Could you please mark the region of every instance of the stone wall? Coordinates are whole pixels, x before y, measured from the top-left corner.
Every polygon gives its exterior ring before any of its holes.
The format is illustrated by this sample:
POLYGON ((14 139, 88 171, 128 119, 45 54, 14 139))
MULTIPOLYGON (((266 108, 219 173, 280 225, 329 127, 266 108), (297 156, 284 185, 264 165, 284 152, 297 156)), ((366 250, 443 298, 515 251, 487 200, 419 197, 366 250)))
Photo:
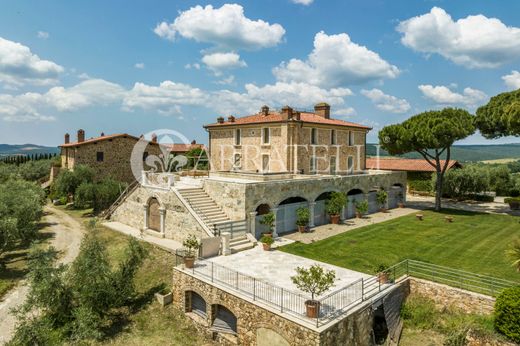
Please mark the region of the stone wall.
POLYGON ((437 308, 441 310, 448 307, 458 308, 466 313, 487 314, 492 314, 494 309, 495 299, 492 297, 472 292, 425 280, 409 277, 410 293, 421 295, 433 300, 437 308))
POLYGON ((165 210, 165 230, 164 237, 181 242, 186 239, 188 235, 193 234, 199 238, 208 237, 207 234, 196 220, 172 191, 150 188, 141 186, 128 196, 124 202, 115 210, 111 217, 111 220, 120 222, 138 229, 144 230, 145 226, 145 207, 151 198, 156 198, 165 210))
POLYGON ((370 306, 354 313, 325 330, 320 330, 303 326, 290 319, 224 290, 196 278, 176 268, 173 272, 173 301, 175 305, 184 311, 189 311, 189 303, 186 292, 194 291, 205 300, 207 308, 207 315, 205 319, 191 313, 187 313, 198 326, 207 332, 212 324, 212 316, 216 305, 222 305, 232 312, 237 318, 237 337, 228 334, 224 337, 219 338, 219 343, 223 344, 254 345, 268 345, 267 340, 278 340, 282 345, 284 340, 288 345, 311 346, 327 346, 346 345, 367 346, 371 344, 372 311, 370 306), (258 340, 258 336, 269 338, 258 340))
POLYGON ((232 220, 244 220, 246 215, 245 203, 246 193, 245 194, 246 184, 217 181, 218 180, 205 179, 203 189, 222 209, 227 216, 232 220))

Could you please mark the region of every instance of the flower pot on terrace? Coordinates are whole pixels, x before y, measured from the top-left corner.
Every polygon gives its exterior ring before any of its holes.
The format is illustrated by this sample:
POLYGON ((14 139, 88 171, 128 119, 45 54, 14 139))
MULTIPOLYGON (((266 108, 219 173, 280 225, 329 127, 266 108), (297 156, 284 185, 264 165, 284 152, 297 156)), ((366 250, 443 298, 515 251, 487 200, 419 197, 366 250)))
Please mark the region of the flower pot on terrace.
POLYGON ((381 272, 379 273, 378 274, 378 280, 380 284, 384 284, 388 283, 389 279, 389 274, 386 272, 381 272))
POLYGON ((405 207, 404 203, 400 202, 398 204, 399 209, 400 208, 404 208, 405 207))
POLYGON ((388 211, 387 208, 382 207, 381 209, 380 207, 380 211, 383 213, 386 213, 388 211))
POLYGON ((184 261, 185 267, 190 269, 194 267, 195 257, 184 257, 184 261))
POLYGON ((306 316, 310 318, 317 318, 319 314, 320 302, 315 300, 308 300, 305 302, 306 310, 306 316))
POLYGON ((271 245, 269 244, 263 243, 262 246, 263 246, 263 250, 266 251, 270 251, 271 249, 271 245))
POLYGON ((307 226, 298 225, 298 230, 300 233, 304 233, 306 230, 306 228, 307 226))
POLYGON ((330 215, 330 220, 332 224, 339 224, 340 218, 340 216, 338 215, 330 215))

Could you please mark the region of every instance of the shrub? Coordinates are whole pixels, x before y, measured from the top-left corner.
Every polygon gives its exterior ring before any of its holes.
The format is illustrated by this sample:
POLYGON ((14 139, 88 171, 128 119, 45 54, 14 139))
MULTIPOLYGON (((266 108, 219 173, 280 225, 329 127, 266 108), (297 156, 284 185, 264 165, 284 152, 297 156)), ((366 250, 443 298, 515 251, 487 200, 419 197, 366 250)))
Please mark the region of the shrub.
POLYGON ((496 300, 494 313, 495 319, 495 326, 496 330, 515 342, 520 343, 520 286, 507 288, 498 296, 496 300))
POLYGON ((262 236, 260 240, 261 243, 268 245, 272 245, 274 243, 274 239, 272 237, 268 236, 262 236))
POLYGON ((505 198, 504 201, 506 203, 520 203, 520 197, 507 197, 509 198, 505 198))
POLYGON ((346 205, 347 199, 345 194, 340 192, 332 192, 329 199, 327 200, 326 205, 326 212, 330 215, 337 215, 341 212, 342 208, 346 205))
POLYGON ((480 194, 475 195, 467 196, 471 199, 475 201, 488 202, 493 202, 494 200, 494 196, 490 195, 480 194))
POLYGON ((509 196, 514 197, 520 197, 520 189, 519 189, 515 187, 511 189, 510 188, 509 195, 509 196))
POLYGON ((111 179, 106 179, 95 185, 94 194, 94 198, 93 207, 95 212, 98 212, 108 208, 115 202, 125 188, 125 184, 116 181, 111 179))
POLYGON ((269 230, 269 232, 272 232, 274 228, 275 220, 275 216, 273 212, 268 212, 270 213, 265 214, 260 221, 260 224, 267 226, 269 230))
MULTIPOLYGON (((480 194, 491 189, 489 171, 489 169, 483 166, 469 165, 461 169, 452 169, 445 173, 443 188, 443 196, 454 198, 461 199, 480 194)), ((435 186, 436 175, 432 175, 432 186, 435 186)))
POLYGON ((66 170, 61 172, 56 179, 51 188, 51 198, 58 198, 70 195, 75 193, 76 189, 83 183, 92 183, 94 179, 95 174, 94 170, 89 167, 83 165, 79 165, 75 167, 74 171, 70 171, 66 170))
POLYGON ((93 206, 96 195, 96 189, 94 184, 92 183, 83 182, 76 190, 74 198, 74 206, 78 208, 83 209, 89 208, 93 206))
POLYGON ((354 201, 356 212, 360 213, 362 215, 367 213, 368 211, 369 206, 367 201, 365 200, 361 200, 363 201, 354 201))
POLYGON ((192 234, 193 235, 189 235, 183 242, 183 246, 187 249, 186 256, 189 257, 194 257, 196 254, 196 250, 198 250, 199 249, 201 245, 197 238, 192 234))
POLYGON ((296 224, 299 226, 306 226, 309 224, 310 218, 310 213, 309 209, 304 207, 301 207, 296 210, 297 218, 296 224))
POLYGON ((381 208, 385 207, 388 196, 388 193, 382 189, 377 192, 376 197, 377 202, 381 208))
POLYGON ((333 286, 336 279, 336 275, 335 271, 331 270, 326 270, 322 267, 318 265, 312 265, 307 269, 300 267, 296 267, 296 275, 291 277, 291 281, 302 291, 311 294, 311 300, 314 300, 315 296, 318 296, 330 289, 333 286))

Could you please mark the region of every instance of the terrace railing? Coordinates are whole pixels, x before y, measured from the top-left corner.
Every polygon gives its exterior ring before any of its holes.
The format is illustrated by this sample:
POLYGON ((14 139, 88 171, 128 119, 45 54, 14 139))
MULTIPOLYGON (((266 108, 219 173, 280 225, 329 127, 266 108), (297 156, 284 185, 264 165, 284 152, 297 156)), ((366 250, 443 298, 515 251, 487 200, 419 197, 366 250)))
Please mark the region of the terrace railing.
POLYGON ((248 220, 241 220, 239 221, 228 221, 220 223, 214 224, 213 228, 215 236, 219 236, 223 233, 226 232, 230 233, 232 239, 244 236, 249 232, 249 225, 248 220))

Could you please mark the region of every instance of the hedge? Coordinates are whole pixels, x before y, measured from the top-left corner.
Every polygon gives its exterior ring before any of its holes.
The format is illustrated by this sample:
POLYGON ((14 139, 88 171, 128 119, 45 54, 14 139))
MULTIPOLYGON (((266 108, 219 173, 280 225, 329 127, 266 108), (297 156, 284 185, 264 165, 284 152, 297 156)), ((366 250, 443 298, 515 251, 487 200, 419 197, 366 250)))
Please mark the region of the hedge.
POLYGON ((494 314, 495 316, 495 329, 510 339, 515 342, 520 343, 520 286, 507 288, 496 298, 494 314))

